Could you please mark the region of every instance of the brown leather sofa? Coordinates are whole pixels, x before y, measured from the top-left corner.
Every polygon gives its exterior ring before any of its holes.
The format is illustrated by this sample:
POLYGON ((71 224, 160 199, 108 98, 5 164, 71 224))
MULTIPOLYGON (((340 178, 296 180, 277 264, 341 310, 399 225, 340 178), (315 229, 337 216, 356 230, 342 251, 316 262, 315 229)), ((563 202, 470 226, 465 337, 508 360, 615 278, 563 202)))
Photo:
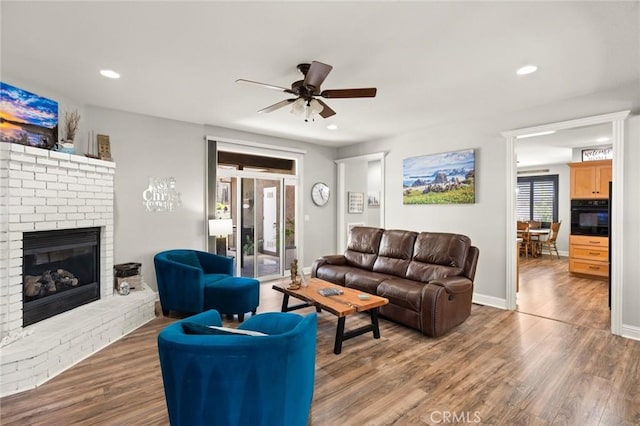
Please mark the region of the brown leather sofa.
POLYGON ((442 335, 466 320, 470 314, 472 301, 473 283, 479 252, 478 248, 471 245, 471 241, 467 236, 449 233, 417 232, 401 230, 387 230, 369 227, 356 227, 351 230, 347 249, 343 255, 324 256, 313 262, 311 275, 333 283, 360 290, 387 298, 390 304, 380 307, 380 315, 421 331, 425 335, 434 337, 442 335))

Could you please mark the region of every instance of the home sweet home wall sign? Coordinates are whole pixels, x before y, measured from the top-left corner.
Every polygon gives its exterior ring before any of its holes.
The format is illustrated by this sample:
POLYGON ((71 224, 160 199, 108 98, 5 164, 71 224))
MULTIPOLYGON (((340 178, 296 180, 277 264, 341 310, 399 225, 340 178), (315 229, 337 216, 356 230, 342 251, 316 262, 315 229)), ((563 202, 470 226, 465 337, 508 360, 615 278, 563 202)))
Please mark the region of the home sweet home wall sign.
POLYGON ((165 178, 153 177, 149 177, 149 187, 143 191, 143 204, 148 212, 172 212, 181 205, 180 193, 176 191, 176 180, 172 177, 165 178))
POLYGON ((613 159, 613 150, 612 146, 607 148, 603 148, 587 149, 582 150, 582 161, 584 162, 589 161, 593 161, 609 159, 613 159))

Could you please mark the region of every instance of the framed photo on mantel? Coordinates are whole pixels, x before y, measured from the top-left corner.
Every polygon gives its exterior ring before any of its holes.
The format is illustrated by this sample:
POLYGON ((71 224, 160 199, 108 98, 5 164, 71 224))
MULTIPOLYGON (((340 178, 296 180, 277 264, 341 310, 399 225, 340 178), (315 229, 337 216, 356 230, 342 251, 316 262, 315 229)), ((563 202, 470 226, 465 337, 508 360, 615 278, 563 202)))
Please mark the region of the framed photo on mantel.
POLYGON ((108 135, 101 135, 97 135, 98 153, 99 159, 108 161, 112 161, 110 149, 110 143, 108 135))

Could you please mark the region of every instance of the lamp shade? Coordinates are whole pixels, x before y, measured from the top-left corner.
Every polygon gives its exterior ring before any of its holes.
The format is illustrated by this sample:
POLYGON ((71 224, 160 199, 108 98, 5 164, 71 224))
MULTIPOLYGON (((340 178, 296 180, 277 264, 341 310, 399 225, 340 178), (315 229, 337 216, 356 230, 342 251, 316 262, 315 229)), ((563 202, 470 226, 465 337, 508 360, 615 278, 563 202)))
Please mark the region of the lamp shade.
POLYGON ((209 236, 222 236, 226 237, 228 235, 233 233, 233 226, 232 219, 209 219, 209 236))

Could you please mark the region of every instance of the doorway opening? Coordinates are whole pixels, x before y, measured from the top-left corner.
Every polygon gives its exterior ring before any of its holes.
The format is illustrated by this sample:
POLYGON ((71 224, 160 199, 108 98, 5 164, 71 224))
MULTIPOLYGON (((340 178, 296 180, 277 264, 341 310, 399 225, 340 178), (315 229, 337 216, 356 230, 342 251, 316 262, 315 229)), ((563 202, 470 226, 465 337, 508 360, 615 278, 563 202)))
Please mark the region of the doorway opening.
MULTIPOLYGON (((517 172, 517 138, 529 135, 571 129, 600 124, 607 124, 611 130, 611 144, 613 148, 612 173, 612 191, 614 195, 623 193, 624 183, 623 179, 624 167, 624 121, 630 111, 602 115, 504 132, 507 143, 507 194, 506 265, 507 269, 506 296, 506 308, 513 310, 517 308, 518 265, 519 251, 517 247, 517 230, 515 225, 517 221, 516 204, 517 172)), ((617 254, 612 257, 609 277, 611 281, 610 289, 611 294, 610 329, 613 334, 620 334, 622 322, 621 308, 622 300, 622 221, 623 201, 622 197, 614 197, 612 202, 611 227, 611 252, 617 254)))
POLYGON ((218 146, 216 157, 215 196, 215 211, 209 214, 217 219, 231 219, 234 228, 227 240, 227 255, 235 258, 236 275, 264 280, 282 277, 289 270, 291 262, 299 256, 297 224, 298 211, 299 159, 276 157, 264 153, 227 151, 226 148, 218 146))

